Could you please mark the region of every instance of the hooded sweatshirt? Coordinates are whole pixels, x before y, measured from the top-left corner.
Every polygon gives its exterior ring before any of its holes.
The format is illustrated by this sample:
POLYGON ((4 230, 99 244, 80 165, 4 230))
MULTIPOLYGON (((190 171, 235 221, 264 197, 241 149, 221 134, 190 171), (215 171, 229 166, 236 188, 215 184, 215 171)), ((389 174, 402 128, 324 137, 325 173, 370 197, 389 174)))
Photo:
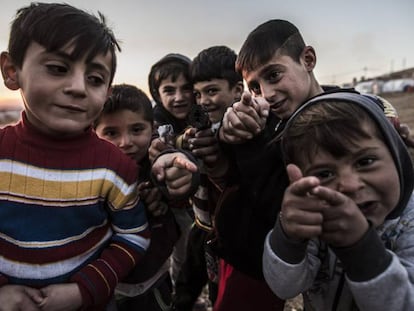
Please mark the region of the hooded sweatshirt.
POLYGON ((322 101, 343 101, 358 105, 366 111, 379 128, 393 158, 400 180, 401 194, 398 204, 388 216, 383 224, 377 228, 370 227, 366 234, 353 247, 333 248, 317 238, 303 242, 295 242, 287 238, 282 229, 278 219, 274 229, 266 236, 263 259, 263 271, 266 281, 274 292, 281 298, 291 298, 302 293, 306 310, 414 310, 414 199, 412 195, 414 182, 413 168, 408 150, 393 125, 384 115, 384 107, 366 96, 350 93, 333 93, 315 97, 306 103, 291 117, 286 126, 287 128, 292 120, 306 108, 322 101))

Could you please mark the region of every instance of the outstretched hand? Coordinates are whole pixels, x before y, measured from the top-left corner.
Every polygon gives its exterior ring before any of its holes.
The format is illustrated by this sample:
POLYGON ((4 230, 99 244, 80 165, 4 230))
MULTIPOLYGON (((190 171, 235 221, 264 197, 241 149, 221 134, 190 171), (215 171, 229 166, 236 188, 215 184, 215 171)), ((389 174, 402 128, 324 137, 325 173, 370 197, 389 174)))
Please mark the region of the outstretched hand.
POLYGON ((254 99, 251 94, 247 92, 244 92, 239 102, 234 103, 231 107, 227 108, 223 118, 222 125, 219 132, 219 139, 225 142, 235 144, 242 143, 252 138, 264 129, 269 112, 269 105, 265 99, 260 97, 254 99))
POLYGON ((159 182, 164 182, 170 196, 181 196, 186 194, 191 189, 193 174, 197 172, 198 168, 193 162, 189 160, 185 154, 181 152, 175 152, 173 153, 167 153, 159 156, 153 164, 152 168, 152 172, 159 182))
POLYGON ((304 177, 300 169, 296 165, 290 164, 287 167, 290 184, 286 191, 282 205, 280 221, 283 229, 288 237, 295 239, 309 239, 318 237, 335 247, 343 247, 350 246, 359 241, 368 229, 369 225, 367 220, 356 203, 349 197, 342 193, 327 187, 320 185, 319 179, 313 176, 304 177))
POLYGON ((311 193, 321 184, 316 177, 311 176, 307 177, 303 177, 301 170, 295 165, 289 164, 287 168, 290 184, 285 192, 280 215, 281 226, 288 237, 292 239, 303 240, 307 240, 318 236, 322 233, 323 219, 323 211, 325 207, 318 198, 311 193))

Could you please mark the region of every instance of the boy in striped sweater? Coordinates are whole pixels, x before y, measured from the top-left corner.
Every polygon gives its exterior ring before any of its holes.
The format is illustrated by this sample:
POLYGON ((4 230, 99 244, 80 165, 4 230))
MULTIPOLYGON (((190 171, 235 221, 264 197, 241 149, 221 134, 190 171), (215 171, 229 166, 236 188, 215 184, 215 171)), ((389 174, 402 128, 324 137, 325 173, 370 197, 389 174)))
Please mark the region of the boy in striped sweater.
POLYGON ((149 245, 148 226, 144 207, 138 196, 136 183, 138 171, 135 162, 110 143, 98 138, 90 126, 100 112, 109 94, 116 67, 116 50, 120 49, 113 33, 106 27, 104 17, 100 14, 99 18, 66 4, 34 3, 18 11, 11 28, 8 52, 1 52, 1 69, 5 85, 12 90, 20 90, 24 104, 21 123, 0 129, 0 306, 7 310, 73 310, 77 309, 104 310, 117 283, 127 275, 140 259, 149 245))

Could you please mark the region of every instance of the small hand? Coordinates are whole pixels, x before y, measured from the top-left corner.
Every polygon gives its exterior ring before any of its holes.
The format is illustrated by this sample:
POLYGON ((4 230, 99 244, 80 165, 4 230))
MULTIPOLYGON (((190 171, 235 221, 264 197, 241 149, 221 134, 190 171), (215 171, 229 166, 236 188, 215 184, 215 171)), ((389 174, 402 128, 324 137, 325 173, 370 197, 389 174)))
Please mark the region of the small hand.
POLYGON ((148 151, 150 161, 152 162, 163 150, 170 149, 172 148, 172 146, 167 144, 162 140, 160 138, 156 138, 151 141, 151 144, 148 151))
POLYGON ((346 195, 332 189, 325 187, 319 187, 313 191, 313 195, 317 197, 326 204, 327 208, 323 210, 323 221, 321 238, 331 245, 337 247, 346 247, 354 244, 361 239, 368 229, 369 227, 368 221, 354 201, 346 195))
POLYGON ((40 305, 41 309, 47 311, 67 311, 78 310, 82 305, 82 299, 79 287, 76 283, 69 283, 67 284, 57 284, 48 286, 41 289, 42 293, 45 298, 40 305))
POLYGON ((320 183, 316 177, 303 177, 302 173, 296 165, 290 164, 287 167, 290 184, 286 190, 282 204, 281 213, 279 217, 281 225, 284 231, 289 238, 301 240, 307 240, 318 236, 322 233, 323 215, 322 211, 325 207, 318 198, 312 195, 312 191, 318 187, 320 183))
POLYGON ((40 290, 20 285, 5 285, 0 288, 0 311, 20 310, 29 311, 41 311, 40 306, 43 302, 44 298, 40 290))
POLYGON ((168 153, 164 154, 157 158, 152 167, 152 172, 160 182, 164 181, 166 185, 168 191, 171 196, 179 196, 183 195, 188 192, 191 188, 192 184, 193 173, 197 172, 198 169, 196 165, 186 157, 184 153, 180 152, 176 152, 174 153, 168 153))
POLYGON ((223 118, 222 125, 219 131, 219 137, 222 141, 235 144, 244 142, 252 138, 263 130, 269 113, 269 104, 262 98, 253 98, 250 93, 246 92, 242 96, 241 101, 234 103, 232 107, 227 108, 223 118))
POLYGON ((189 147, 192 153, 197 157, 201 159, 205 164, 210 166, 214 164, 218 160, 220 150, 218 142, 216 137, 211 129, 204 129, 206 130, 201 130, 195 133, 194 138, 189 139, 189 147))
POLYGON ((161 192, 158 188, 151 186, 149 182, 141 182, 138 186, 139 195, 144 202, 148 212, 152 215, 156 217, 162 215, 163 215, 167 212, 168 206, 161 201, 162 196, 161 192))

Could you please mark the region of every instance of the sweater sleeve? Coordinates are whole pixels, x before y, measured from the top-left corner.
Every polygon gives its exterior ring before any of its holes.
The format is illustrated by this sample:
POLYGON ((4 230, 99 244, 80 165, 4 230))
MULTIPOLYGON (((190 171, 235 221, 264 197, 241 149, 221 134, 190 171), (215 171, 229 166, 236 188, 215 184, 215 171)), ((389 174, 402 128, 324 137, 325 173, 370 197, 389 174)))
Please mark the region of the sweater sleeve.
POLYGON ((414 242, 413 238, 414 230, 414 216, 412 211, 408 215, 399 220, 397 225, 384 234, 388 239, 390 249, 386 249, 378 236, 371 228, 367 234, 352 248, 355 254, 351 257, 348 250, 336 251, 341 258, 348 270, 346 274, 349 287, 360 310, 414 310, 414 242))
POLYGON ((136 184, 126 187, 131 190, 115 191, 117 193, 109 195, 109 206, 108 211, 113 233, 106 248, 102 252, 98 258, 82 268, 72 276, 71 281, 76 282, 80 288, 84 307, 93 306, 101 306, 106 304, 112 295, 117 283, 127 276, 141 258, 149 245, 150 239, 148 225, 144 205, 139 199, 136 189, 136 184))

